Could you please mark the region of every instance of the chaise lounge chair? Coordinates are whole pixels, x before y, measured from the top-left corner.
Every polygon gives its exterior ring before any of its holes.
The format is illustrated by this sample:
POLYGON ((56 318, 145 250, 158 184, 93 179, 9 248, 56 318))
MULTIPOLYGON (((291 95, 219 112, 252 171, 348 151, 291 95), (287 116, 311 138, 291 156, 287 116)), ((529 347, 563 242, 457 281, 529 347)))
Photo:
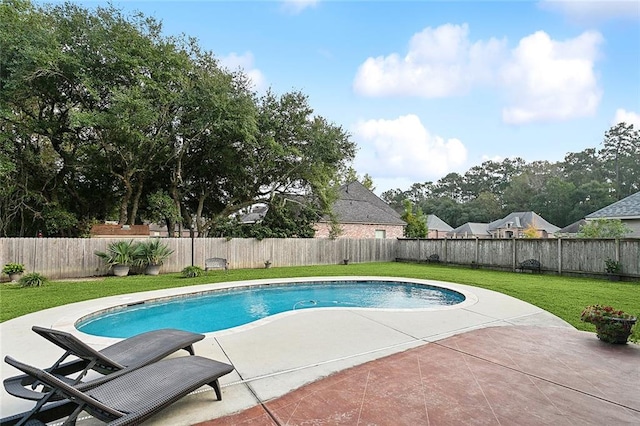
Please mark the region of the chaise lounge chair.
POLYGON ((86 411, 94 417, 111 425, 127 425, 138 424, 156 414, 171 404, 204 385, 210 385, 215 391, 217 400, 222 400, 222 395, 218 379, 234 370, 232 365, 197 356, 184 357, 165 359, 132 371, 128 370, 114 378, 88 390, 83 391, 68 384, 46 371, 27 365, 7 356, 5 362, 17 368, 51 389, 50 393, 67 400, 53 404, 57 410, 50 408, 40 412, 34 408, 31 412, 2 419, 2 425, 30 424, 40 424, 69 416, 64 424, 74 424, 77 417, 82 411, 86 411))
MULTIPOLYGON (((202 340, 205 336, 201 334, 172 329, 164 329, 143 333, 123 340, 101 350, 97 351, 84 343, 75 336, 62 331, 35 326, 31 329, 53 343, 65 350, 65 354, 50 367, 45 370, 71 385, 79 385, 82 390, 108 380, 103 378, 94 379, 84 384, 80 382, 89 370, 94 370, 102 374, 107 375, 124 369, 133 370, 157 361, 181 349, 185 350, 194 356, 193 343, 202 340), (71 355, 80 358, 61 364, 65 359, 71 355), (77 377, 67 377, 73 375, 77 377)), ((20 398, 32 400, 40 400, 47 392, 46 388, 42 391, 35 391, 38 384, 30 375, 21 375, 4 379, 5 390, 10 394, 20 398)))

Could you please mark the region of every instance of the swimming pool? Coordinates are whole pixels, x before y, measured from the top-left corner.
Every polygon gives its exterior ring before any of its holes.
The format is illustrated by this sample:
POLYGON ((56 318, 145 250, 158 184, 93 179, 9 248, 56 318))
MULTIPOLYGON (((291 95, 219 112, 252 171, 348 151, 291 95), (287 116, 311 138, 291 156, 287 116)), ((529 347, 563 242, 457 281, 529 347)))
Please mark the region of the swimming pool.
POLYGON ((76 323, 76 328, 85 333, 98 336, 123 338, 147 331, 162 328, 175 328, 203 333, 224 330, 251 323, 267 317, 290 311, 314 308, 366 308, 399 310, 416 309, 430 309, 455 305, 464 301, 466 297, 462 293, 449 289, 424 284, 400 281, 367 280, 308 281, 300 283, 286 283, 255 285, 188 294, 170 298, 142 301, 116 307, 85 316, 76 323))

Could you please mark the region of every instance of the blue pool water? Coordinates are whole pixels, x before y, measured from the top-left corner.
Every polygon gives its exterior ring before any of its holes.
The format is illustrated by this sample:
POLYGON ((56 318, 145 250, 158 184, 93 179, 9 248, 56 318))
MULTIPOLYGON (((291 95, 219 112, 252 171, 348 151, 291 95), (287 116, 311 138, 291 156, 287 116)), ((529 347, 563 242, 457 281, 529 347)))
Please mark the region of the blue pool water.
POLYGON ((250 323, 268 316, 288 311, 322 307, 408 309, 421 309, 458 304, 466 299, 458 292, 442 288, 410 283, 383 281, 325 281, 299 284, 279 284, 239 287, 159 301, 153 301, 119 308, 81 320, 76 326, 82 332, 99 336, 125 338, 143 332, 163 328, 174 328, 202 333, 222 330, 250 323))

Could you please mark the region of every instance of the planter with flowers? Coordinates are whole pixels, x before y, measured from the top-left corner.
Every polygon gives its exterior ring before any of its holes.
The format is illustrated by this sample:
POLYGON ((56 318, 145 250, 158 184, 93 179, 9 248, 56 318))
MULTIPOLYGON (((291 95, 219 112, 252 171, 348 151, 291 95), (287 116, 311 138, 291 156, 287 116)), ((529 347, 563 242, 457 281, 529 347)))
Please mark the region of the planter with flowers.
POLYGON ((24 265, 20 263, 9 263, 3 266, 3 272, 9 276, 11 282, 15 282, 19 280, 22 274, 24 273, 25 269, 24 265))
POLYGON ((597 336, 601 341, 609 343, 619 343, 623 344, 627 343, 629 337, 633 326, 638 319, 620 310, 617 310, 610 306, 596 305, 592 305, 585 308, 581 315, 581 320, 596 325, 597 336))

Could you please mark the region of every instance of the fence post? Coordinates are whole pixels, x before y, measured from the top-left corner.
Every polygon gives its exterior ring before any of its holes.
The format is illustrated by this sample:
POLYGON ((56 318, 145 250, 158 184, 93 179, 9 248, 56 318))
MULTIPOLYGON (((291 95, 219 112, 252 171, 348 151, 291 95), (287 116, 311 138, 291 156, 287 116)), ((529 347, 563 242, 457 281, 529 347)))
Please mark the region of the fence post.
POLYGON ((475 238, 475 257, 474 255, 476 267, 478 266, 479 262, 479 240, 477 236, 475 238))
POLYGON ((516 238, 514 237, 512 237, 512 270, 515 271, 516 269, 516 259, 517 261, 516 252, 516 238))
POLYGON ((562 238, 558 236, 557 240, 558 242, 557 246, 558 266, 558 274, 562 276, 562 238))
POLYGON ((447 260, 447 239, 445 236, 444 243, 444 249, 443 247, 444 255, 444 261, 446 264, 447 260))

